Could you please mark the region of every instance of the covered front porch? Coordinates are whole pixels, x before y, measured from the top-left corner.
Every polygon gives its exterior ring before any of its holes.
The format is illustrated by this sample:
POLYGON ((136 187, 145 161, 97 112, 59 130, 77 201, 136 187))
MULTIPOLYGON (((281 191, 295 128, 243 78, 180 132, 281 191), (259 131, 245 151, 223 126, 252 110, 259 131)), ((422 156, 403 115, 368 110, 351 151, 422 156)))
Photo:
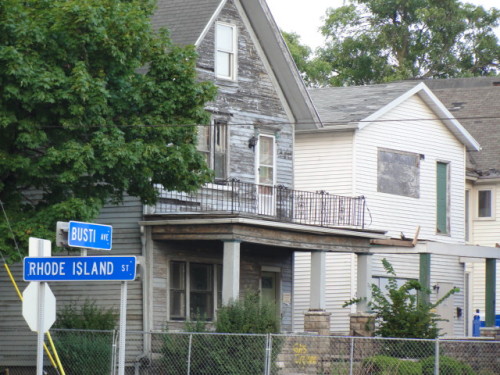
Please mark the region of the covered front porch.
MULTIPOLYGON (((140 224, 144 230, 146 267, 144 284, 145 302, 145 330, 154 330, 165 324, 181 329, 182 325, 199 306, 201 291, 194 290, 189 284, 195 282, 193 276, 186 275, 185 284, 178 284, 175 274, 179 272, 174 267, 179 264, 183 272, 199 273, 201 268, 214 271, 200 271, 213 273, 214 281, 205 293, 204 306, 209 306, 215 320, 217 307, 238 299, 248 292, 258 292, 263 298, 271 292, 275 298, 283 332, 292 332, 293 286, 293 256, 296 251, 312 253, 310 300, 309 312, 314 321, 319 314, 326 318, 328 313, 323 314, 326 289, 325 277, 326 269, 324 259, 325 252, 368 253, 370 249, 370 239, 384 237, 382 233, 359 230, 323 227, 247 217, 243 215, 192 215, 149 215, 140 224)), ((318 329, 305 327, 309 331, 318 329)))

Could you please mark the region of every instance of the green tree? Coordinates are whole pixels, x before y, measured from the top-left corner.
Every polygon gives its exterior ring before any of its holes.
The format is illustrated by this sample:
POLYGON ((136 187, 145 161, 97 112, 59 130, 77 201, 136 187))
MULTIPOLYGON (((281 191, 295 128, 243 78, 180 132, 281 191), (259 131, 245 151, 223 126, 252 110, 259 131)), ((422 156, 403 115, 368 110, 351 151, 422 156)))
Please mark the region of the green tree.
POLYGON ((29 235, 51 239, 54 235, 56 221, 78 220, 87 221, 95 218, 105 202, 120 203, 125 194, 139 197, 143 203, 153 203, 157 198, 156 183, 171 189, 190 191, 210 179, 211 174, 196 148, 196 126, 171 126, 208 123, 208 116, 203 106, 215 96, 215 87, 212 83, 198 82, 195 67, 197 57, 193 45, 183 48, 173 45, 165 30, 154 32, 150 21, 154 8, 154 0, 1 0, 0 8, 0 198, 7 215, 0 215, 0 251, 7 257, 15 258, 13 239, 5 219, 8 216, 16 240, 25 249, 29 235))
POLYGON ((323 83, 328 81, 331 70, 330 64, 322 59, 314 55, 310 47, 303 44, 301 44, 299 35, 295 33, 281 32, 298 69, 302 74, 304 80, 308 86, 321 86, 323 83))
POLYGON ((318 50, 318 58, 329 64, 331 73, 323 83, 336 86, 369 84, 409 78, 444 78, 466 76, 494 75, 499 73, 500 53, 499 41, 494 32, 494 28, 500 24, 500 10, 493 8, 487 11, 483 7, 462 3, 456 0, 350 0, 349 4, 335 9, 328 9, 322 31, 326 39, 326 45, 318 50))

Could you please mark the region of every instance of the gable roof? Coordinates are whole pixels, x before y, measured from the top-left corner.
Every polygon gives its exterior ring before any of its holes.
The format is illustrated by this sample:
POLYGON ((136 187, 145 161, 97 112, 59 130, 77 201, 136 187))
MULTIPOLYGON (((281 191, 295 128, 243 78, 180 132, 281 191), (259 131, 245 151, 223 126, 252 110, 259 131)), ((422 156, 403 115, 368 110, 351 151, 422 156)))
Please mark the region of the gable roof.
POLYGON ((500 77, 473 77, 475 78, 446 79, 429 80, 425 82, 453 115, 457 117, 463 125, 481 145, 481 152, 469 152, 469 159, 479 178, 500 178, 500 77))
POLYGON ((377 119, 413 95, 418 95, 441 120, 449 130, 470 150, 480 150, 479 144, 471 135, 454 117, 425 84, 413 81, 405 81, 374 85, 313 89, 309 91, 325 128, 336 129, 361 129, 377 119))
POLYGON ((158 0, 156 10, 152 19, 152 22, 155 29, 166 28, 170 31, 170 37, 175 44, 184 45, 195 44, 214 14, 216 14, 219 6, 223 6, 226 1, 216 0, 158 0))
POLYGON ((213 23, 221 10, 228 1, 234 1, 241 5, 249 21, 261 47, 268 60, 296 122, 296 127, 302 129, 313 129, 321 127, 320 119, 313 104, 298 70, 269 9, 265 0, 158 0, 156 12, 152 20, 154 28, 164 27, 169 29, 173 42, 180 45, 192 44, 197 45, 203 38, 206 31, 213 23))

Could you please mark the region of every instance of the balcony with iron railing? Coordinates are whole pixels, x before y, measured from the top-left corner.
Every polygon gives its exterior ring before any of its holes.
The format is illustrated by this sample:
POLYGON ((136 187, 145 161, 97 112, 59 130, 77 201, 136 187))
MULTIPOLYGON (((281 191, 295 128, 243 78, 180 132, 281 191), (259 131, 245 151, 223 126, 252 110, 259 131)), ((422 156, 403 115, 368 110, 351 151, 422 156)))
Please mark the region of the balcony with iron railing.
POLYGON ((324 191, 313 192, 293 190, 281 185, 269 186, 246 183, 234 179, 205 185, 200 189, 191 193, 164 190, 160 187, 160 196, 155 206, 151 207, 149 213, 155 215, 189 214, 238 215, 252 217, 268 220, 324 227, 345 227, 363 229, 365 225, 365 215, 366 205, 364 196, 350 197, 330 194, 324 191))

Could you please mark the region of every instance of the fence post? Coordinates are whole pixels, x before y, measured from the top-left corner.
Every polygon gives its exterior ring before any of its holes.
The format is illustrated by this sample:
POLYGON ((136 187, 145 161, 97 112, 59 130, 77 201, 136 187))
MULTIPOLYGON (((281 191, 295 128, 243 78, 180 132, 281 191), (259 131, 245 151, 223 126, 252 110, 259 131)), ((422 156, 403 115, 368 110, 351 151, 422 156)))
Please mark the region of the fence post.
POLYGON ((439 375, 439 361, 440 353, 439 342, 439 338, 436 338, 435 341, 435 362, 434 375, 439 375))
POLYGON ((349 371, 349 375, 353 375, 353 371, 354 353, 354 337, 351 337, 350 354, 350 360, 349 371))
POLYGON ((190 373, 191 356, 192 352, 192 339, 193 335, 191 333, 189 336, 188 352, 187 365, 187 371, 186 375, 189 375, 190 373))
POLYGON ((272 339, 271 334, 267 334, 266 337, 265 361, 265 364, 264 375, 269 375, 271 374, 271 370, 272 344, 272 339))

